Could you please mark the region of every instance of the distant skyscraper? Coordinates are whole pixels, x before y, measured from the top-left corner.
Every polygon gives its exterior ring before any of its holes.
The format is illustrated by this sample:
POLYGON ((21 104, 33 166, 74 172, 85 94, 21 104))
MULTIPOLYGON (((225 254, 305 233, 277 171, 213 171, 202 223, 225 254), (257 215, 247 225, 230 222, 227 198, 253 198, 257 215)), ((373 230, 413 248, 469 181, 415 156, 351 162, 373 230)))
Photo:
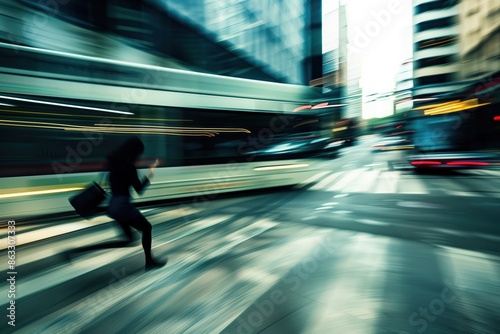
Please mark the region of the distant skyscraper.
POLYGON ((340 62, 339 45, 339 0, 322 0, 322 27, 323 25, 322 36, 323 43, 322 52, 322 56, 323 70, 322 77, 317 84, 324 87, 324 92, 328 94, 338 86, 338 74, 340 62))
POLYGON ((347 79, 347 23, 345 6, 340 4, 340 0, 323 0, 323 11, 322 15, 323 25, 323 77, 316 83, 324 87, 323 91, 326 97, 336 104, 343 104, 346 95, 347 79))
POLYGON ((347 65, 347 89, 345 103, 347 104, 346 109, 346 118, 362 117, 362 92, 361 83, 362 65, 360 56, 354 52, 350 52, 348 56, 347 65))
POLYGON ((396 77, 396 85, 394 101, 395 107, 395 113, 405 112, 411 109, 413 105, 412 100, 413 76, 413 62, 410 58, 402 64, 398 73, 396 77))
MULTIPOLYGON (((346 109, 346 117, 349 118, 362 117, 363 100, 361 84, 362 70, 362 60, 361 55, 357 52, 348 52, 347 59, 347 89, 345 103, 347 104, 346 109)), ((348 41, 348 46, 351 42, 353 41, 348 41)))

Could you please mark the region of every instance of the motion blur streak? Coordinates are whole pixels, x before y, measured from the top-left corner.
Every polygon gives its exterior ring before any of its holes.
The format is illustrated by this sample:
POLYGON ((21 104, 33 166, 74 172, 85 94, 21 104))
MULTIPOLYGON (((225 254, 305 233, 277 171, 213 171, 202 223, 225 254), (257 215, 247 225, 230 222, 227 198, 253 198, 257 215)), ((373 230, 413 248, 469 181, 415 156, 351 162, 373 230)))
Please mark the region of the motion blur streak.
POLYGON ((270 170, 289 169, 298 168, 302 168, 310 166, 307 164, 297 164, 295 165, 286 165, 276 166, 258 167, 257 167, 253 169, 257 171, 270 170))
POLYGON ((75 191, 82 190, 85 188, 81 187, 75 187, 73 188, 65 188, 49 190, 31 191, 21 192, 2 194, 0 194, 0 198, 8 198, 23 197, 28 196, 43 195, 59 193, 75 191))
POLYGON ((447 162, 448 165, 462 165, 479 166, 487 166, 490 164, 486 162, 467 161, 450 161, 452 162, 447 162))
POLYGON ((0 126, 5 139, 2 143, 7 151, 0 156, 0 175, 3 189, 23 189, 23 195, 11 191, 0 198, 0 211, 3 218, 73 211, 66 198, 73 196, 72 191, 57 193, 42 193, 40 187, 56 186, 67 189, 97 180, 105 168, 107 154, 129 134, 139 135, 145 144, 146 150, 138 168, 145 168, 147 161, 161 160, 154 181, 147 193, 135 201, 144 202, 199 196, 202 202, 220 193, 296 185, 315 174, 322 163, 321 155, 330 138, 330 116, 323 110, 293 110, 300 106, 308 105, 320 96, 319 91, 312 87, 244 79, 150 66, 135 65, 30 48, 20 47, 0 43, 0 55, 6 55, 7 63, 0 69, 1 103, 8 104, 15 101, 16 106, 3 106, 1 112, 0 126), (28 66, 34 57, 40 62, 40 68, 48 67, 46 72, 28 66), (120 115, 108 113, 104 116, 102 112, 120 111, 120 115), (277 152, 275 148, 284 146, 288 149, 277 152), (13 49, 17 52, 15 57, 10 57, 13 49))
POLYGON ((107 109, 97 108, 88 107, 84 106, 74 105, 57 103, 44 101, 35 100, 27 99, 17 98, 6 96, 1 96, 0 94, 0 98, 11 100, 15 100, 19 101, 36 103, 41 104, 51 105, 58 106, 74 108, 81 109, 97 111, 101 111, 105 112, 121 114, 129 115, 133 115, 133 113, 107 109))
POLYGON ((21 121, 9 120, 0 120, 0 124, 4 126, 20 126, 50 129, 58 129, 70 131, 102 132, 126 134, 128 133, 139 134, 162 134, 185 135, 191 135, 214 136, 220 132, 233 133, 231 132, 252 133, 248 130, 239 128, 203 128, 163 127, 134 124, 121 124, 113 125, 113 127, 122 127, 118 130, 111 128, 107 125, 99 124, 94 125, 101 128, 67 124, 47 122, 21 121), (139 131, 137 128, 142 128, 145 130, 139 131), (102 126, 108 127, 103 129, 102 126))
POLYGON ((411 164, 414 165, 439 165, 442 163, 438 161, 412 161, 411 164))
MULTIPOLYGON (((12 110, 2 109, 0 112, 9 113, 23 114, 34 115, 57 116, 66 117, 91 118, 95 118, 102 119, 102 116, 94 115, 86 115, 78 114, 78 115, 63 113, 37 112, 16 110, 12 110)), ((150 121, 165 122, 169 121, 182 122, 188 122, 193 120, 181 119, 176 119, 154 118, 147 118, 135 117, 132 119, 139 121, 150 121)), ((114 120, 122 120, 123 115, 119 117, 115 116, 108 116, 107 119, 114 120)), ((0 105, 10 106, 11 107, 16 107, 13 105, 4 104, 0 103, 0 105)), ((119 126, 118 124, 113 126, 119 126)))
MULTIPOLYGON (((161 127, 161 129, 179 129, 183 130, 202 131, 223 132, 235 132, 250 133, 252 132, 248 130, 243 128, 204 128, 184 127, 161 127)), ((151 128, 159 128, 155 126, 143 125, 132 125, 130 124, 130 126, 138 127, 151 128)), ((129 125, 121 124, 116 124, 118 125, 113 125, 119 127, 129 126, 129 125)), ((94 124, 97 126, 101 126, 103 124, 94 124)))

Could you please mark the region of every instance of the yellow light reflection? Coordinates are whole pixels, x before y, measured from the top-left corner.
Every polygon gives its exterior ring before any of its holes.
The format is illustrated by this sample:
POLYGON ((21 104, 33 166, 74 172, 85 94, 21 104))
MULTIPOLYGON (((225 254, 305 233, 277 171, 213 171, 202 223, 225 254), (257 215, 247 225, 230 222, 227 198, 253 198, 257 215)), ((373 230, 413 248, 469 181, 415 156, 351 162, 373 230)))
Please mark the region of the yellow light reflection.
POLYGON ((72 188, 65 188, 46 190, 32 191, 16 192, 12 193, 0 194, 0 199, 8 198, 12 198, 29 196, 42 195, 59 193, 66 192, 76 191, 86 189, 83 187, 74 187, 72 188))
POLYGON ((434 107, 430 106, 424 112, 425 115, 435 115, 451 113, 471 109, 490 104, 490 102, 484 103, 479 104, 477 98, 471 99, 463 101, 455 102, 455 101, 443 104, 438 107, 434 107))
POLYGON ((347 126, 343 126, 345 127, 334 128, 332 131, 332 132, 336 132, 340 131, 347 130, 347 126))
POLYGON ((148 125, 122 124, 111 125, 95 124, 91 126, 74 125, 61 123, 30 121, 8 120, 0 119, 0 125, 7 126, 52 129, 70 131, 78 131, 104 133, 133 134, 153 134, 187 136, 204 136, 213 137, 221 133, 252 133, 248 130, 243 128, 207 128, 185 127, 152 126, 148 125))
POLYGON ((384 149, 388 151, 397 150, 407 150, 412 149, 415 147, 412 145, 405 145, 407 146, 392 147, 388 147, 384 149))
POLYGON ((273 166, 257 167, 252 170, 258 171, 273 170, 287 169, 302 168, 310 166, 307 164, 294 164, 292 165, 279 165, 273 166))
POLYGON ((425 110, 425 109, 441 107, 442 106, 451 104, 460 102, 460 100, 455 100, 451 101, 442 103, 435 104, 422 106, 420 107, 416 107, 411 110, 425 110))
MULTIPOLYGON (((250 133, 252 132, 244 128, 208 128, 186 127, 178 127, 160 126, 162 127, 157 126, 147 125, 134 125, 120 124, 116 124, 115 127, 125 127, 130 126, 142 128, 161 129, 177 130, 178 129, 193 131, 200 131, 223 132, 237 132, 250 133)), ((107 125, 99 124, 94 124, 97 126, 105 126, 107 125)))

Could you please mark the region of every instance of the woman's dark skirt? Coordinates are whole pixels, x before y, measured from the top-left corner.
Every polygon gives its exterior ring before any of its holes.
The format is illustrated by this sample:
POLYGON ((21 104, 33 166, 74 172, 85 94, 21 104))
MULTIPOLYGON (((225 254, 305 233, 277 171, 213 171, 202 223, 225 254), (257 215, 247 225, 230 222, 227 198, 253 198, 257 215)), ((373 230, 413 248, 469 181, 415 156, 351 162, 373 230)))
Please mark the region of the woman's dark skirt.
POLYGON ((113 196, 110 201, 109 206, 107 211, 107 215, 119 222, 124 222, 134 220, 142 216, 140 212, 131 202, 131 198, 128 196, 113 196))

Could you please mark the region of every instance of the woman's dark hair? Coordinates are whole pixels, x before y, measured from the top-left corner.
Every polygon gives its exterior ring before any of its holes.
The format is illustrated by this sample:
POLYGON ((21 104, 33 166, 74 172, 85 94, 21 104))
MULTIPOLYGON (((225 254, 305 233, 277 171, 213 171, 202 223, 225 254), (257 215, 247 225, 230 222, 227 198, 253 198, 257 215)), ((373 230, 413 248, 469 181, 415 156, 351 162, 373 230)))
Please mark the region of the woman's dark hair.
POLYGON ((138 158, 144 151, 144 145, 140 138, 134 136, 128 138, 125 142, 107 156, 108 160, 110 161, 131 162, 135 162, 138 158))

